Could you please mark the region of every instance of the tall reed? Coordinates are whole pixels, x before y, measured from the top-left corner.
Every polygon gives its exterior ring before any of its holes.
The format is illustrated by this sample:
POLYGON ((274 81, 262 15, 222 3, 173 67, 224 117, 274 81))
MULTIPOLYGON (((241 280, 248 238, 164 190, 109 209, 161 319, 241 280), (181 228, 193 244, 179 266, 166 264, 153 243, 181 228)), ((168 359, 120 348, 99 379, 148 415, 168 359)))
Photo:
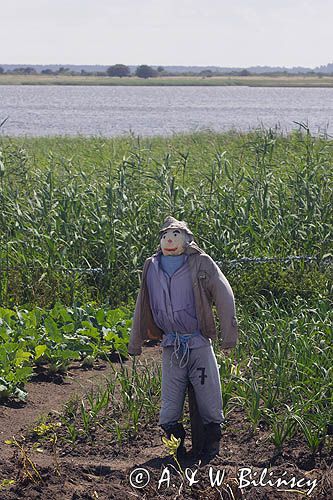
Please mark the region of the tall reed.
POLYGON ((254 256, 280 256, 304 254, 320 257, 330 252, 332 189, 332 141, 297 132, 286 137, 270 129, 241 134, 232 133, 224 134, 206 133, 175 136, 169 139, 144 139, 129 137, 123 139, 83 138, 0 139, 1 162, 0 203, 1 207, 0 222, 0 301, 47 303, 50 296, 69 302, 86 298, 109 299, 113 306, 135 295, 140 270, 146 257, 152 253, 158 244, 158 228, 168 213, 187 220, 201 246, 219 261, 254 256), (102 272, 80 273, 77 268, 102 268, 102 272))

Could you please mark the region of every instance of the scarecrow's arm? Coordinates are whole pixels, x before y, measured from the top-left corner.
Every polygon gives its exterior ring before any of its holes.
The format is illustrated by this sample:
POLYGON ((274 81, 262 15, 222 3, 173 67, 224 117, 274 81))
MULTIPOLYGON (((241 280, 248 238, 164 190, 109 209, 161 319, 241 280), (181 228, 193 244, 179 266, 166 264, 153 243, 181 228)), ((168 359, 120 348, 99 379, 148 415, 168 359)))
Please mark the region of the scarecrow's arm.
POLYGON ((210 292, 217 309, 221 330, 221 335, 222 343, 221 347, 226 349, 235 347, 238 340, 238 329, 234 296, 232 289, 227 279, 214 261, 214 260, 209 257, 210 263, 210 280, 209 278, 210 292))
POLYGON ((133 319, 130 337, 128 348, 128 353, 131 355, 140 355, 142 352, 142 347, 143 341, 140 330, 140 321, 142 297, 142 286, 140 289, 137 299, 133 319))

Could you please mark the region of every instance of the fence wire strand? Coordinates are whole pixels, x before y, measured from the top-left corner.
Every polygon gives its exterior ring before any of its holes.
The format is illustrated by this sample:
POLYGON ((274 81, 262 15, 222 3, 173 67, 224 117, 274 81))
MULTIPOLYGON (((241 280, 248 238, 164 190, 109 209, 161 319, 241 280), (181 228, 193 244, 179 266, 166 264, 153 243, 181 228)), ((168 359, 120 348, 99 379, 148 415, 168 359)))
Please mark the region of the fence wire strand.
MULTIPOLYGON (((244 264, 254 264, 277 263, 286 263, 294 261, 315 262, 325 264, 331 264, 333 260, 333 256, 328 255, 320 258, 315 256, 298 256, 276 257, 245 257, 237 259, 217 261, 217 263, 220 267, 225 266, 236 266, 244 264)), ((73 272, 77 273, 98 274, 107 274, 114 271, 113 269, 100 267, 92 268, 84 268, 80 267, 72 268, 39 266, 28 265, 24 266, 11 266, 5 265, 3 266, 0 258, 0 271, 9 271, 25 269, 45 271, 60 271, 69 273, 73 272)))

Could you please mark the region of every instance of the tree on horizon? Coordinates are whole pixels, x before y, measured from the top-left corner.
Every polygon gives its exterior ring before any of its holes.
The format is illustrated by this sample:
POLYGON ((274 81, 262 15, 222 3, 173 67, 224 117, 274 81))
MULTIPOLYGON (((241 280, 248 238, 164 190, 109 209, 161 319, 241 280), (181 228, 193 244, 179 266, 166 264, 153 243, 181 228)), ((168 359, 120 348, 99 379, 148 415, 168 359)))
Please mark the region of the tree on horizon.
POLYGON ((107 75, 111 77, 123 77, 130 76, 131 72, 129 67, 123 64, 117 64, 110 66, 106 71, 107 75))
POLYGON ((156 77, 158 73, 157 72, 155 69, 150 66, 146 65, 142 65, 138 66, 135 73, 137 77, 146 79, 152 77, 156 77))

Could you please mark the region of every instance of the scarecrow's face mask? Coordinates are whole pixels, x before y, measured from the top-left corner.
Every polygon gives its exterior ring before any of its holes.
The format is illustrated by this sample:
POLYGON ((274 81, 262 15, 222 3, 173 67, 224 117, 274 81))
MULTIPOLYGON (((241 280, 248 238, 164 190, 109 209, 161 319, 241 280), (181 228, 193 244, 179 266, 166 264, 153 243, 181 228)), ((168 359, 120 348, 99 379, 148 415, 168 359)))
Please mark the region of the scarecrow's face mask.
POLYGON ((185 232, 181 230, 177 229, 171 229, 162 233, 160 244, 163 255, 179 255, 183 253, 185 249, 185 245, 186 241, 185 236, 185 232))

